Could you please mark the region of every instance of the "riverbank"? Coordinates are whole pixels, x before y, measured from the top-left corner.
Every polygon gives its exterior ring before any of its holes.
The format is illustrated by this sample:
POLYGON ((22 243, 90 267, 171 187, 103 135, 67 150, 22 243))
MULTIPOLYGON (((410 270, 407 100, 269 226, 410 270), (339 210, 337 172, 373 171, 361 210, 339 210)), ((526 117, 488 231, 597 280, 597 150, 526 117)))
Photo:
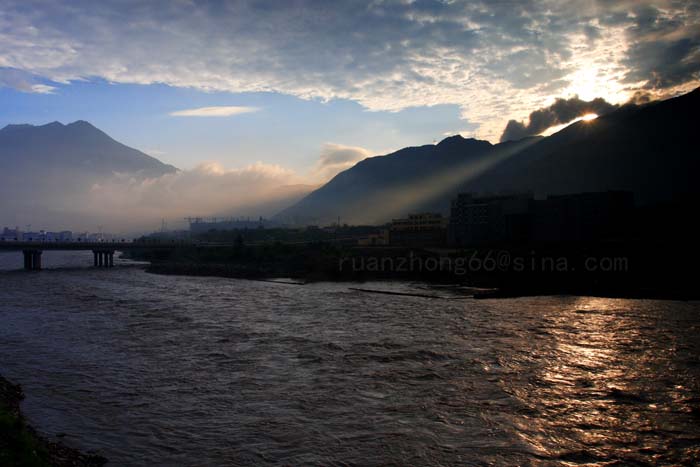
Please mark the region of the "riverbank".
POLYGON ((169 275, 209 276, 248 279, 266 279, 284 277, 306 282, 333 281, 359 282, 373 280, 412 280, 430 283, 459 283, 462 279, 449 267, 439 265, 440 255, 424 249, 396 248, 356 248, 320 243, 303 245, 269 244, 265 245, 220 247, 216 249, 189 247, 165 254, 157 251, 132 252, 130 258, 151 262, 146 270, 152 273, 169 275))
POLYGON ((700 296, 697 292, 686 289, 632 287, 628 284, 599 284, 583 283, 575 284, 552 281, 548 284, 507 282, 485 281, 478 277, 471 281, 446 275, 423 275, 372 273, 364 272, 360 274, 340 273, 333 271, 312 271, 306 274, 300 272, 281 269, 258 269, 246 265, 206 263, 158 262, 145 267, 147 272, 162 275, 217 277, 252 280, 268 280, 279 283, 279 278, 291 279, 294 286, 312 282, 339 282, 360 283, 374 281, 417 281, 429 284, 439 284, 461 289, 469 289, 469 295, 475 299, 507 299, 540 296, 586 296, 606 298, 688 301, 699 300, 700 296))
POLYGON ((19 385, 13 384, 0 375, 0 465, 10 467, 28 466, 87 467, 104 466, 108 460, 96 454, 83 453, 78 450, 57 442, 51 441, 42 436, 30 425, 26 421, 20 409, 20 404, 24 396, 22 389, 19 385))
POLYGON ((157 251, 143 251, 137 259, 150 261, 147 272, 168 275, 209 276, 259 280, 284 277, 303 282, 336 281, 351 282, 384 281, 412 281, 490 289, 488 293, 478 294, 474 298, 510 298, 528 296, 572 295, 617 298, 640 298, 674 300, 698 300, 700 294, 687 267, 696 263, 691 256, 665 250, 661 252, 637 245, 587 245, 561 246, 535 249, 519 248, 456 250, 389 247, 352 247, 319 243, 304 245, 273 244, 252 246, 233 246, 214 249, 191 247, 164 255, 157 251))

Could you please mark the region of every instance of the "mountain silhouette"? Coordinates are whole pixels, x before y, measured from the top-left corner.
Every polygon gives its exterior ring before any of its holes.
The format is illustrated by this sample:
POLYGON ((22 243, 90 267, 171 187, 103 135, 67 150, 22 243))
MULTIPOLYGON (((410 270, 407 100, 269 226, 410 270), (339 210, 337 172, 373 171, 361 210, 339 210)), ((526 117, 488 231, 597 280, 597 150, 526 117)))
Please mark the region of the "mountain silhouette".
POLYGON ((521 151, 502 163, 494 166, 477 179, 466 183, 462 189, 469 191, 496 191, 517 192, 528 191, 538 194, 560 194, 590 191, 623 190, 634 192, 637 204, 644 205, 673 200, 698 193, 697 175, 700 164, 697 148, 697 110, 700 106, 700 88, 679 97, 650 103, 640 107, 628 105, 594 120, 577 122, 521 151))
POLYGON ((139 174, 145 176, 152 177, 174 172, 178 169, 116 141, 86 121, 77 121, 67 125, 55 122, 39 126, 24 124, 7 126, 0 130, 0 166, 3 170, 21 173, 29 169, 46 171, 63 170, 83 172, 108 176, 115 172, 139 174))
POLYGON ((0 130, 0 211, 4 224, 15 226, 32 222, 46 226, 63 227, 86 225, 94 226, 120 214, 106 207, 106 199, 100 199, 95 188, 117 177, 121 177, 135 182, 177 172, 176 168, 116 141, 86 121, 77 121, 67 125, 56 122, 38 126, 24 124, 7 126, 0 130))
POLYGON ((412 213, 423 211, 449 212, 450 201, 458 192, 495 193, 529 192, 538 195, 562 194, 592 191, 623 190, 632 191, 638 204, 645 205, 697 194, 700 189, 695 179, 700 163, 697 156, 696 115, 700 102, 700 88, 683 96, 639 106, 627 105, 595 120, 577 122, 548 137, 533 137, 497 144, 454 136, 433 145, 405 148, 388 155, 365 159, 337 176, 296 204, 278 213, 277 219, 296 224, 333 222, 339 219, 348 223, 381 223, 412 213))
POLYGON ((358 163, 353 167, 336 175, 332 180, 294 205, 278 214, 275 219, 295 224, 332 222, 340 218, 341 222, 354 223, 380 223, 408 212, 423 210, 440 210, 444 201, 457 192, 458 188, 464 181, 482 172, 490 161, 498 161, 534 142, 537 138, 530 138, 515 142, 509 142, 493 145, 486 141, 466 139, 458 135, 444 139, 439 144, 405 148, 388 155, 368 158, 358 163))

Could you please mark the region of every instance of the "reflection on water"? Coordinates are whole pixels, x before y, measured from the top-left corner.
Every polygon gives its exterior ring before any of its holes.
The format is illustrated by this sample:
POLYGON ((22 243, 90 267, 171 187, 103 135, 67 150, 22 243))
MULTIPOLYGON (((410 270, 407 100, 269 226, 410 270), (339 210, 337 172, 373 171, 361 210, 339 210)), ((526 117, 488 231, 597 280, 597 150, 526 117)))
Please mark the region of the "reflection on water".
POLYGON ((527 378, 514 385, 511 380, 503 389, 514 395, 521 404, 521 416, 516 418, 518 433, 542 458, 597 465, 611 460, 611 452, 618 451, 613 458, 629 463, 673 463, 698 459, 700 432, 686 429, 698 423, 698 347, 696 318, 691 314, 677 313, 687 308, 678 304, 594 298, 578 298, 563 312, 545 313, 538 329, 532 335, 533 347, 552 358, 530 360, 526 354, 516 353, 511 361, 514 368, 527 378))
MULTIPOLYGON (((101 450, 116 465, 275 465, 621 465, 692 464, 700 455, 700 340, 697 303, 550 297, 486 301, 430 299, 357 293, 344 284, 285 285, 225 279, 152 276, 136 269, 95 270, 74 268, 33 273, 0 271, 0 372, 26 386, 26 414, 47 434, 67 433, 66 441, 85 448, 101 450)), ((418 287, 410 284, 372 284, 372 288, 400 290, 418 287)))

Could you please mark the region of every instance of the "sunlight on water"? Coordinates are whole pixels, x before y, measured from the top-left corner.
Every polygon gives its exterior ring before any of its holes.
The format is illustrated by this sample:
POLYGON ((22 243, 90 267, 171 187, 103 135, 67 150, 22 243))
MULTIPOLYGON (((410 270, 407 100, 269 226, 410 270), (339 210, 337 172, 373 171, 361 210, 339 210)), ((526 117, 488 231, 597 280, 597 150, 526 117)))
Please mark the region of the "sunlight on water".
MULTIPOLYGON (((1 272, 0 309, 0 372, 26 388, 25 410, 31 421, 47 434, 67 433, 66 440, 85 449, 99 449, 116 465, 278 465, 620 465, 689 463, 698 456, 700 349, 696 303, 565 297, 550 297, 497 300, 431 300, 415 297, 363 294, 349 290, 347 284, 323 283, 298 286, 224 279, 155 276, 136 269, 116 268, 111 271, 75 268, 34 273, 1 272)), ((376 283, 371 288, 410 291, 416 284, 376 283)))

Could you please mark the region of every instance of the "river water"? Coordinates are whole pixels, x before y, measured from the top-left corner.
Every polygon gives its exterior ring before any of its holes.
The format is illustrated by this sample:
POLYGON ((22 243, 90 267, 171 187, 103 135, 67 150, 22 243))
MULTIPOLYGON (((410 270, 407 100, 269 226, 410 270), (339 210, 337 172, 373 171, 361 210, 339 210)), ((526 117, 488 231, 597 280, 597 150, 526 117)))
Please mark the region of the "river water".
MULTIPOLYGON (((91 270, 92 253, 44 253, 44 265, 55 268, 38 272, 12 271, 21 266, 21 253, 0 253, 0 331, 0 373, 24 387, 27 397, 22 407, 32 423, 47 436, 65 433, 64 442, 88 450, 99 450, 114 465, 431 465, 694 465, 700 458, 700 304, 694 303, 578 297, 542 297, 499 300, 441 299, 370 294, 349 290, 350 283, 319 283, 302 286, 217 278, 156 276, 120 262, 113 270, 91 270)), ((427 292, 420 284, 371 283, 362 288, 427 292)))

